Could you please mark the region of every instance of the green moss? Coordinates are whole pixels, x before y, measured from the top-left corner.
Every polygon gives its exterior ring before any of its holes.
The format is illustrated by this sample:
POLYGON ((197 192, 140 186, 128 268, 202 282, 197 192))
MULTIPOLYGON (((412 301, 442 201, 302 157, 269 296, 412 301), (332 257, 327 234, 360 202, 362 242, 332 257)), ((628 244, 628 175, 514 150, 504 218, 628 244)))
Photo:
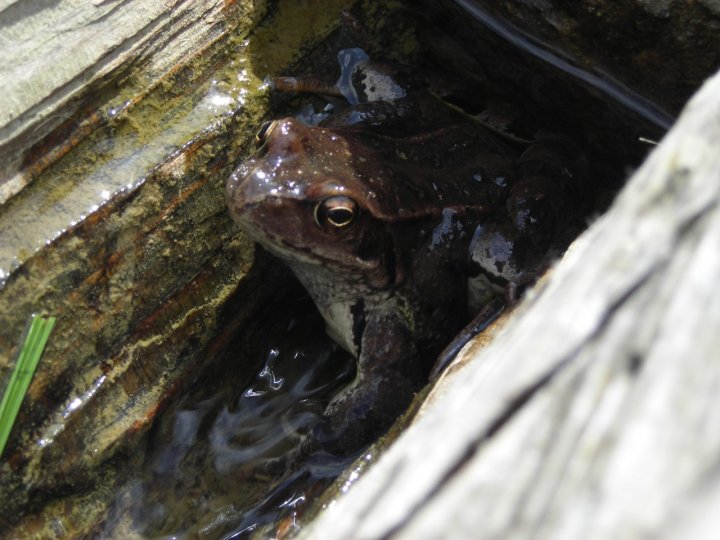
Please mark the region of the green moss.
POLYGON ((271 74, 278 74, 301 55, 308 45, 314 44, 338 27, 339 17, 342 10, 350 8, 355 2, 351 0, 325 0, 320 8, 315 0, 297 0, 292 2, 278 2, 272 16, 263 21, 256 30, 250 41, 248 51, 255 73, 262 77, 271 74))

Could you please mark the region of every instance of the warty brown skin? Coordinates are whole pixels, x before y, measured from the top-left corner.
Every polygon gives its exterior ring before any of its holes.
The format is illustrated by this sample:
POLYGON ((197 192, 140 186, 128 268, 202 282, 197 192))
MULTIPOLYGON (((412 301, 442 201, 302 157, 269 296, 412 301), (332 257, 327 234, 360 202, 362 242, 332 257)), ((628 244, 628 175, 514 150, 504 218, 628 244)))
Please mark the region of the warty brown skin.
MULTIPOLYGON (((434 111, 431 126, 421 118, 398 124, 401 114, 390 115, 393 130, 373 118, 373 103, 362 103, 318 126, 308 126, 293 118, 277 119, 262 135, 259 151, 236 169, 227 184, 229 211, 242 230, 287 264, 308 290, 326 322, 329 334, 358 358, 358 379, 335 398, 326 411, 329 445, 343 453, 369 442, 406 408, 415 392, 421 388, 437 355, 469 319, 468 303, 472 311, 516 283, 530 282, 542 266, 542 261, 558 230, 558 213, 566 210, 567 194, 558 189, 567 160, 561 156, 552 164, 558 140, 539 141, 537 149, 519 149, 503 141, 481 125, 450 110, 443 116, 434 111), (538 201, 554 197, 548 216, 538 214, 538 201), (359 122, 351 109, 361 109, 364 117, 359 122), (469 283, 480 289, 468 295, 469 283), (540 167, 537 155, 544 156, 540 167)), ((427 99, 411 95, 400 102, 375 101, 384 116, 392 105, 403 111, 424 108, 427 99)))

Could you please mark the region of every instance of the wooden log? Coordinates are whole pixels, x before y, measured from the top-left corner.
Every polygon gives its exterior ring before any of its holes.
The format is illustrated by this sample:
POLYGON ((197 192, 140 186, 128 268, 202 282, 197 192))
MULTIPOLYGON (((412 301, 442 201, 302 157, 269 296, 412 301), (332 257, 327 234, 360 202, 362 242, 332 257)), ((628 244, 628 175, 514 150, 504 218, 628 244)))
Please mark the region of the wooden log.
POLYGON ((169 2, 110 2, 94 1, 82 5, 70 2, 30 3, 10 0, 0 10, 0 47, 5 53, 0 56, 0 78, 3 82, 3 91, 0 95, 0 204, 16 194, 50 164, 65 154, 71 138, 83 138, 105 120, 143 98, 150 89, 182 63, 240 25, 248 28, 264 14, 264 3, 211 1, 201 3, 184 0, 169 2), (57 128, 64 128, 67 141, 58 148, 33 148, 57 128), (95 107, 100 110, 87 116, 88 110, 95 107))
POLYGON ((686 107, 678 122, 625 187, 609 211, 584 232, 543 283, 535 288, 491 344, 480 350, 470 344, 457 365, 442 378, 410 427, 360 479, 344 478, 351 487, 302 531, 301 538, 317 538, 330 531, 335 539, 406 538, 593 538, 710 538, 717 534, 718 518, 713 506, 720 493, 716 462, 720 446, 720 394, 716 391, 720 376, 720 290, 716 285, 720 269, 720 165, 716 148, 720 140, 720 74, 704 85, 686 107))

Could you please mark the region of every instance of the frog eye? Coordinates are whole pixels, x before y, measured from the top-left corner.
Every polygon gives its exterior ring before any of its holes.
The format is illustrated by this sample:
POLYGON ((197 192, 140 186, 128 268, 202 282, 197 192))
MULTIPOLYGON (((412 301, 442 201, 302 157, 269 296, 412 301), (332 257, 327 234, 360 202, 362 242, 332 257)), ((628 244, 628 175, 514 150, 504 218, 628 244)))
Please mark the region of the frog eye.
POLYGON ((255 137, 257 145, 261 145, 266 142, 266 139, 272 128, 274 124, 274 121, 267 121, 262 124, 260 128, 257 132, 255 137))
POLYGON ((324 229, 342 229, 352 224, 356 217, 358 208, 356 202, 351 198, 344 196, 332 196, 317 203, 315 207, 314 214, 315 221, 317 225, 324 229))

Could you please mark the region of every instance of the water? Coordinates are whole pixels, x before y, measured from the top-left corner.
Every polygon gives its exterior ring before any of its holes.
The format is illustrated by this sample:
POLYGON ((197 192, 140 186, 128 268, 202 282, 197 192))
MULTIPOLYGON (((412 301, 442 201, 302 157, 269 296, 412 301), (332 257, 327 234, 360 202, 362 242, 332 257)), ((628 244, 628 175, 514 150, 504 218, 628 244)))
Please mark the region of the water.
POLYGON ((628 110, 632 111, 661 129, 667 130, 673 123, 673 116, 645 97, 636 93, 606 73, 595 73, 582 69, 566 54, 559 51, 553 51, 551 47, 512 24, 494 17, 485 9, 473 0, 455 0, 455 2, 476 19, 485 27, 495 33, 507 42, 544 62, 603 93, 609 100, 619 103, 628 110))
POLYGON ((323 411, 331 396, 354 377, 355 361, 325 336, 322 321, 309 299, 304 298, 269 312, 258 325, 271 330, 251 352, 243 340, 237 341, 208 373, 201 376, 189 393, 157 422, 151 435, 143 468, 122 490, 107 521, 104 536, 113 537, 123 519, 131 521, 131 530, 145 537, 192 538, 242 538, 263 526, 293 515, 343 470, 354 456, 334 456, 319 448, 304 453, 303 445, 307 435, 321 423, 323 411))

